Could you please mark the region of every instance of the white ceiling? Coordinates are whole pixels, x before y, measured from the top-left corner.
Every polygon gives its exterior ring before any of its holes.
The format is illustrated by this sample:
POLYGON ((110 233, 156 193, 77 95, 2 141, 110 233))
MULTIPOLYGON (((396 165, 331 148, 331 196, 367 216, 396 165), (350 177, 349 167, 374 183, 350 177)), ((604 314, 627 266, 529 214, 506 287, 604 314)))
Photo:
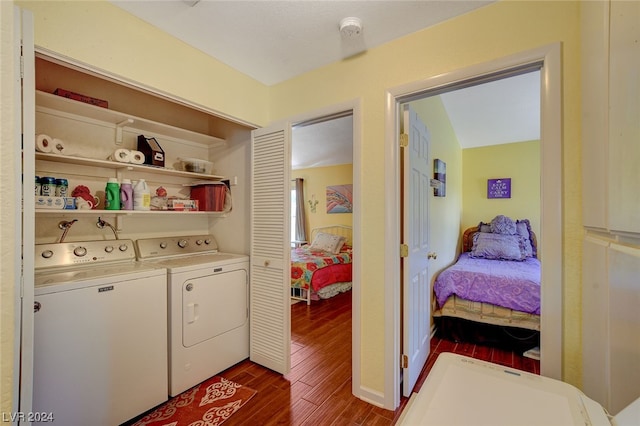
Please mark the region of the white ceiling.
MULTIPOLYGON (((248 1, 204 0, 109 0, 115 5, 243 73, 267 85, 273 85, 306 72, 343 59, 489 4, 494 1, 468 0, 351 0, 347 1, 317 0, 278 1, 268 0, 248 1), (362 20, 362 34, 353 38, 342 37, 339 31, 339 23, 343 18, 356 16, 362 20)), ((440 95, 462 148, 539 139, 539 73, 534 73, 440 95)), ((351 118, 343 118, 294 129, 294 168, 313 167, 351 162, 351 118)))

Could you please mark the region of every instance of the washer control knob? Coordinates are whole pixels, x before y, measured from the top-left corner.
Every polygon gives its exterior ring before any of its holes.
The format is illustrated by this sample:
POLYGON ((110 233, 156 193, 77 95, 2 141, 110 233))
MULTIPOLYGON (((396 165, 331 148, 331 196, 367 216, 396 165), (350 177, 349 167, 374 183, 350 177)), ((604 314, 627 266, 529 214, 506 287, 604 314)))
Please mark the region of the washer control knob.
POLYGON ((51 258, 53 255, 54 254, 52 250, 47 250, 43 251, 42 254, 41 254, 43 258, 51 258))
POLYGON ((209 245, 211 243, 211 239, 205 239, 205 244, 209 245))
POLYGON ((87 254, 87 250, 85 247, 79 246, 75 248, 73 252, 76 256, 81 257, 86 255, 87 254))
POLYGON ((128 246, 126 244, 122 244, 119 246, 119 250, 122 252, 124 252, 128 250, 128 246))
POLYGON ((160 248, 162 249, 166 249, 167 247, 167 243, 165 242, 161 242, 160 244, 160 248))
POLYGON ((183 239, 182 239, 178 241, 178 245, 180 248, 184 248, 186 247, 188 243, 187 240, 183 239))
POLYGON ((203 244, 203 240, 202 239, 198 239, 197 241, 196 239, 196 243, 197 245, 201 245, 203 244))
POLYGON ((185 287, 186 291, 192 291, 193 289, 193 285, 192 283, 188 283, 185 287))
POLYGON ((109 245, 110 246, 106 246, 104 250, 105 250, 106 253, 112 253, 114 249, 114 247, 109 245))

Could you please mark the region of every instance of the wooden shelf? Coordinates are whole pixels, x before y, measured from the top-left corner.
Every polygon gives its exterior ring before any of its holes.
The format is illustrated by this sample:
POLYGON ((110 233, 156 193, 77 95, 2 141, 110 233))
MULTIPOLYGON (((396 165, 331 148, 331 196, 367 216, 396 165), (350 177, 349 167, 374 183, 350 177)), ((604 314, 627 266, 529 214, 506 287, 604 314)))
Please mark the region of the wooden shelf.
POLYGON ((36 160, 47 161, 69 164, 97 167, 119 170, 149 173, 167 176, 192 178, 198 180, 210 180, 215 181, 224 180, 225 176, 203 174, 143 165, 139 165, 128 163, 121 163, 113 161, 85 158, 38 152, 35 156, 36 160))
POLYGON ((116 128, 129 127, 144 131, 150 134, 158 134, 213 147, 225 145, 227 141, 216 137, 183 129, 116 111, 40 91, 36 91, 36 110, 62 116, 71 115, 75 118, 87 121, 96 121, 112 125, 116 128))

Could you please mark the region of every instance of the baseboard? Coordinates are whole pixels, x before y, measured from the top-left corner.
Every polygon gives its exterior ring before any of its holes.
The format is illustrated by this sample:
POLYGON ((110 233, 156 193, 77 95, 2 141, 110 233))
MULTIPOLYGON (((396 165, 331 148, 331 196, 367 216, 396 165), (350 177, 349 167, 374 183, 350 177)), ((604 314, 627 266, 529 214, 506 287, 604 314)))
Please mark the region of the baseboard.
POLYGON ((361 386, 359 390, 360 390, 360 394, 356 396, 360 399, 368 403, 384 409, 385 409, 384 404, 385 399, 383 393, 361 386))

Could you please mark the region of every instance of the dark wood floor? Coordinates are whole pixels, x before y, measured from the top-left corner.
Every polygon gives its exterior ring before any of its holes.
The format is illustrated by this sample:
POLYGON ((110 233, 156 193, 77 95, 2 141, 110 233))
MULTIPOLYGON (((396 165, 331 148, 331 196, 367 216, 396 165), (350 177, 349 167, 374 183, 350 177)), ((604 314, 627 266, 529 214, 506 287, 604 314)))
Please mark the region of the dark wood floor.
MULTIPOLYGON (((396 411, 385 410, 362 401, 351 394, 351 291, 327 300, 314 301, 310 307, 303 303, 292 304, 292 340, 291 371, 286 377, 246 360, 221 373, 221 376, 257 390, 257 394, 241 409, 228 420, 224 425, 393 425, 409 399, 403 398, 400 406, 396 411)), ((539 362, 511 352, 477 345, 457 343, 433 338, 431 342, 431 353, 414 389, 418 391, 439 354, 443 352, 454 352, 539 374, 539 362)))

